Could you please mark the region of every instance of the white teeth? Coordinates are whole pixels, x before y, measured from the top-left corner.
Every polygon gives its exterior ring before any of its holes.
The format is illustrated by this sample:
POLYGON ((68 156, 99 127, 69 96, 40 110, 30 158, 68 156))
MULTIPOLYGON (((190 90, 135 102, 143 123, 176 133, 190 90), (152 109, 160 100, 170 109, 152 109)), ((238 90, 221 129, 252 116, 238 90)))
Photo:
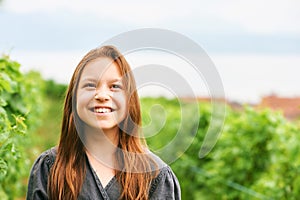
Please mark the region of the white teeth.
POLYGON ((95 112, 100 113, 108 113, 112 111, 110 108, 97 108, 96 107, 95 112))

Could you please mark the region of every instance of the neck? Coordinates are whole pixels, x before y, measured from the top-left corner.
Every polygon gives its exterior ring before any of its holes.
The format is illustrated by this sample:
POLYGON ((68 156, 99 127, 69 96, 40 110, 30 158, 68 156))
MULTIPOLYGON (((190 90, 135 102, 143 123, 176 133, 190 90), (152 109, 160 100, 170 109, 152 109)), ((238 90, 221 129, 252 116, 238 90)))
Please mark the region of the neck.
POLYGON ((118 144, 118 139, 119 130, 117 126, 115 129, 103 130, 97 129, 93 129, 89 127, 85 127, 84 132, 85 137, 85 141, 84 144, 88 153, 89 154, 94 157, 97 161, 109 167, 113 167, 114 166, 114 162, 115 154, 118 144))

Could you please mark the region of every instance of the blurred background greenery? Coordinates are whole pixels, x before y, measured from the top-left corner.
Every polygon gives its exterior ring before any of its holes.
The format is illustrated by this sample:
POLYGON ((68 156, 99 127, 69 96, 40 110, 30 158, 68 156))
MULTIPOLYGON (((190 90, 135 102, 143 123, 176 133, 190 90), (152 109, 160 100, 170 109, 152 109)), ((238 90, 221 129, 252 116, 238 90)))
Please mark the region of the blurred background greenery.
MULTIPOLYGON (((175 137, 180 126, 186 137, 193 137, 192 143, 186 151, 179 148, 174 148, 168 153, 180 156, 171 166, 178 178, 182 188, 182 199, 300 199, 300 179, 298 175, 300 171, 300 161, 299 154, 300 149, 299 120, 289 122, 281 113, 265 109, 256 109, 246 105, 240 110, 236 110, 227 105, 225 121, 221 136, 212 151, 205 157, 200 159, 198 154, 211 119, 211 106, 209 102, 199 102, 199 121, 191 120, 181 124, 181 109, 190 106, 188 102, 181 105, 177 99, 153 98, 141 98, 143 120, 144 124, 152 123, 152 128, 145 129, 145 135, 151 135, 154 130, 153 127, 161 127, 162 113, 152 109, 158 104, 164 109, 166 122, 158 133, 147 139, 150 149, 159 154, 158 150, 175 137), (197 132, 194 138, 191 134, 196 126, 197 132)), ((63 102, 66 86, 50 80, 44 80, 38 72, 21 73, 19 69, 19 63, 11 60, 7 56, 3 56, 0 61, 0 199, 25 199, 28 177, 32 164, 40 153, 57 144, 60 132, 63 102)))

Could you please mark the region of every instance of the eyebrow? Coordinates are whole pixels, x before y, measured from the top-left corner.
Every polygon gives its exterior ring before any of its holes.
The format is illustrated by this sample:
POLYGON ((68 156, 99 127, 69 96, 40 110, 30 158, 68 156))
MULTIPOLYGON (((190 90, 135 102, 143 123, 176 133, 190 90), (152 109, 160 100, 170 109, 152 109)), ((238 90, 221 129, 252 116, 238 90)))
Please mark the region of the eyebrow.
POLYGON ((81 79, 81 82, 88 81, 97 82, 99 81, 95 79, 90 77, 85 78, 81 79))
MULTIPOLYGON (((95 78, 87 77, 88 78, 84 78, 81 80, 82 82, 86 81, 99 82, 99 79, 96 80, 95 78)), ((109 82, 122 82, 122 79, 120 78, 115 78, 117 79, 111 79, 107 81, 109 82)))
POLYGON ((108 81, 111 82, 123 82, 121 80, 123 79, 112 79, 108 81))

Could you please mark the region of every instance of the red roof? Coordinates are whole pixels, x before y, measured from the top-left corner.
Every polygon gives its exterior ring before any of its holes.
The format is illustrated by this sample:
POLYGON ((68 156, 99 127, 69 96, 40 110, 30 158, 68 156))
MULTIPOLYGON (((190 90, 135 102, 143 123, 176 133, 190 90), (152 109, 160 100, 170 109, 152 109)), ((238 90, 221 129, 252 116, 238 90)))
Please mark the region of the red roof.
POLYGON ((257 106, 259 107, 263 107, 263 108, 267 107, 275 110, 279 110, 283 112, 284 116, 288 118, 289 119, 295 119, 300 118, 300 97, 291 98, 283 97, 279 97, 275 95, 270 95, 272 96, 267 96, 262 98, 261 103, 257 106))

